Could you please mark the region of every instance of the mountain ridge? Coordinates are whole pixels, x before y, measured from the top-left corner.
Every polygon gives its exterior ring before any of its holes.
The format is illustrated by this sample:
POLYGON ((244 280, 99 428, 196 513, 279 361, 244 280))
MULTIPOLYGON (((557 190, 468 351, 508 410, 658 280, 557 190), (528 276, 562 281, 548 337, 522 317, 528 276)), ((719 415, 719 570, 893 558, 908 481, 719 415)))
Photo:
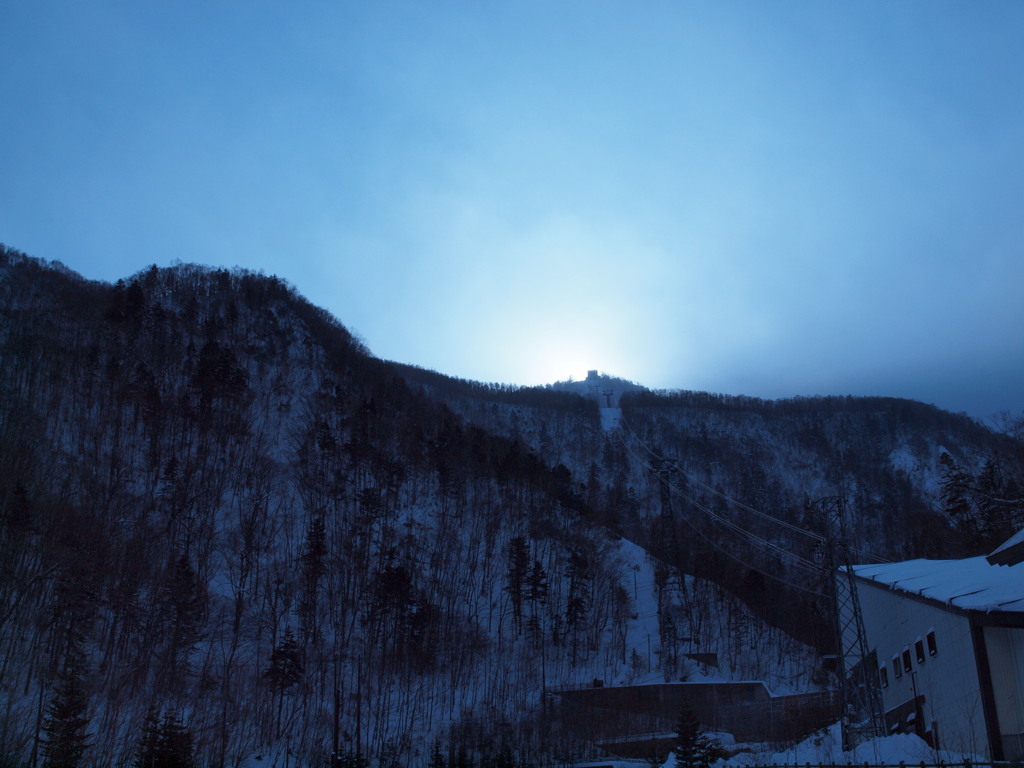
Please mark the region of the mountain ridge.
POLYGON ((425 762, 432 739, 480 760, 508 744, 535 760, 592 748, 546 693, 552 685, 694 675, 670 626, 685 628, 695 647, 720 656, 722 675, 758 676, 788 689, 812 689, 829 680, 810 649, 825 647, 828 622, 813 573, 768 556, 756 541, 722 529, 702 508, 810 562, 814 547, 749 512, 752 508, 816 533, 825 530, 817 500, 845 488, 855 544, 879 556, 955 554, 983 546, 1020 511, 984 506, 980 481, 1013 491, 1018 440, 914 401, 838 399, 779 401, 640 389, 621 394, 622 430, 602 428, 602 394, 469 382, 373 357, 339 321, 275 276, 186 265, 147 268, 112 286, 0 247, 0 563, 0 752, 25 760, 51 717, 39 718, 40 702, 53 702, 69 669, 79 669, 94 746, 110 762, 131 762, 150 705, 188 720, 198 753, 209 761, 256 765, 255 756, 296 750, 312 763, 337 748, 387 765, 397 760, 425 762), (682 494, 664 494, 649 468, 652 455, 675 458, 682 494), (634 566, 653 575, 640 585, 634 566))

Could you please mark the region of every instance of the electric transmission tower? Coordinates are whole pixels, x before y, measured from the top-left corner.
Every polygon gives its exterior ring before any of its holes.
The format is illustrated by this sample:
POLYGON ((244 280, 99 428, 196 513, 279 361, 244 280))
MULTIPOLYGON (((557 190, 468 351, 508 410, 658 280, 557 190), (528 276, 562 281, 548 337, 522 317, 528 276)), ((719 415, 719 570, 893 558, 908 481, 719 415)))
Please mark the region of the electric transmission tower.
POLYGON ((831 497, 819 501, 828 525, 828 537, 825 555, 825 584, 833 604, 837 663, 836 672, 839 681, 842 712, 843 749, 848 750, 869 738, 885 736, 880 689, 878 685, 877 658, 869 649, 851 559, 845 524, 843 498, 831 497))
POLYGON ((679 470, 677 459, 663 458, 654 458, 649 466, 650 471, 657 477, 659 483, 661 502, 661 516, 662 522, 666 527, 665 533, 669 534, 669 527, 673 522, 672 502, 670 485, 671 479, 679 470))
POLYGON ((677 459, 654 458, 648 467, 658 480, 661 504, 660 529, 660 543, 664 548, 655 566, 655 582, 657 586, 657 609, 660 637, 660 651, 662 668, 666 682, 676 680, 679 667, 679 623, 683 617, 674 606, 671 596, 674 591, 684 603, 688 603, 685 579, 680 567, 682 556, 679 546, 672 504, 671 478, 679 471, 677 459))

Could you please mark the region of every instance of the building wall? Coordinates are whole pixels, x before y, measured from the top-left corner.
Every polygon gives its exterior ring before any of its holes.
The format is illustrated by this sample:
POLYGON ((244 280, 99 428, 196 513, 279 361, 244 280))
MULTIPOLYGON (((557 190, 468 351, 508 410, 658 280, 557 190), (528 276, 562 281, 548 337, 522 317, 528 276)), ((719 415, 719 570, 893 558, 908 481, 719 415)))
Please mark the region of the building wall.
POLYGON ((1021 760, 1024 756, 1024 628, 984 627, 984 635, 988 654, 1000 733, 1005 760, 1021 760))
MULTIPOLYGON (((649 717, 647 731, 673 731, 684 707, 691 709, 703 727, 713 731, 731 733, 738 742, 753 741, 781 742, 799 739, 836 721, 839 708, 834 691, 813 692, 773 697, 762 682, 717 682, 713 683, 671 683, 625 686, 573 688, 556 691, 565 703, 579 708, 577 718, 599 722, 601 737, 607 739, 645 732, 636 730, 620 730, 604 713, 616 712, 649 717)), ((621 725, 629 725, 629 719, 620 719, 621 725)))
POLYGON ((858 592, 869 648, 875 651, 880 665, 885 664, 889 684, 881 689, 884 708, 890 725, 899 730, 913 731, 915 693, 924 699, 920 707, 922 726, 920 731, 936 737, 940 748, 990 758, 970 623, 965 615, 908 597, 896 592, 858 580, 858 592), (934 632, 936 652, 933 656, 928 652, 927 639, 928 632, 934 632), (918 661, 915 645, 919 639, 925 646, 924 661, 918 661), (904 650, 910 651, 911 671, 902 671, 904 650), (902 676, 895 676, 893 660, 899 660, 902 676))

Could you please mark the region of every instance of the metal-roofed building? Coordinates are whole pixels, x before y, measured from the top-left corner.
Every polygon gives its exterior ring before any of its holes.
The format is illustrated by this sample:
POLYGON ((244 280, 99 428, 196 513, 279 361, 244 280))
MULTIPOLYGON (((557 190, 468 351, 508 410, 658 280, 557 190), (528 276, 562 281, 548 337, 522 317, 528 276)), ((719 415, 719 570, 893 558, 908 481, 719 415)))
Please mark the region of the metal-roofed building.
POLYGON ((1019 534, 989 556, 945 561, 920 559, 894 563, 852 566, 869 647, 875 656, 886 724, 891 732, 915 732, 937 747, 985 756, 989 760, 1019 760, 1024 758, 1024 569, 1019 534))

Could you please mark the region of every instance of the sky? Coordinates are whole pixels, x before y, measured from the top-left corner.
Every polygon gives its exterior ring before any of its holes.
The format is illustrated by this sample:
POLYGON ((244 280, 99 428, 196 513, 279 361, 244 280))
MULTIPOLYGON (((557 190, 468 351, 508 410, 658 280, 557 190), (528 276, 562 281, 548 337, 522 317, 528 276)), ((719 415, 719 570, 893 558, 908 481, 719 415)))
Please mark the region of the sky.
POLYGON ((281 276, 359 335, 375 355, 469 379, 531 385, 583 377, 594 368, 653 387, 777 398, 834 394, 905 396, 986 420, 998 413, 1024 414, 1024 8, 1018 0, 836 3, 561 0, 345 2, 35 0, 0 2, 0 242, 106 282, 179 261, 251 269, 281 276))

